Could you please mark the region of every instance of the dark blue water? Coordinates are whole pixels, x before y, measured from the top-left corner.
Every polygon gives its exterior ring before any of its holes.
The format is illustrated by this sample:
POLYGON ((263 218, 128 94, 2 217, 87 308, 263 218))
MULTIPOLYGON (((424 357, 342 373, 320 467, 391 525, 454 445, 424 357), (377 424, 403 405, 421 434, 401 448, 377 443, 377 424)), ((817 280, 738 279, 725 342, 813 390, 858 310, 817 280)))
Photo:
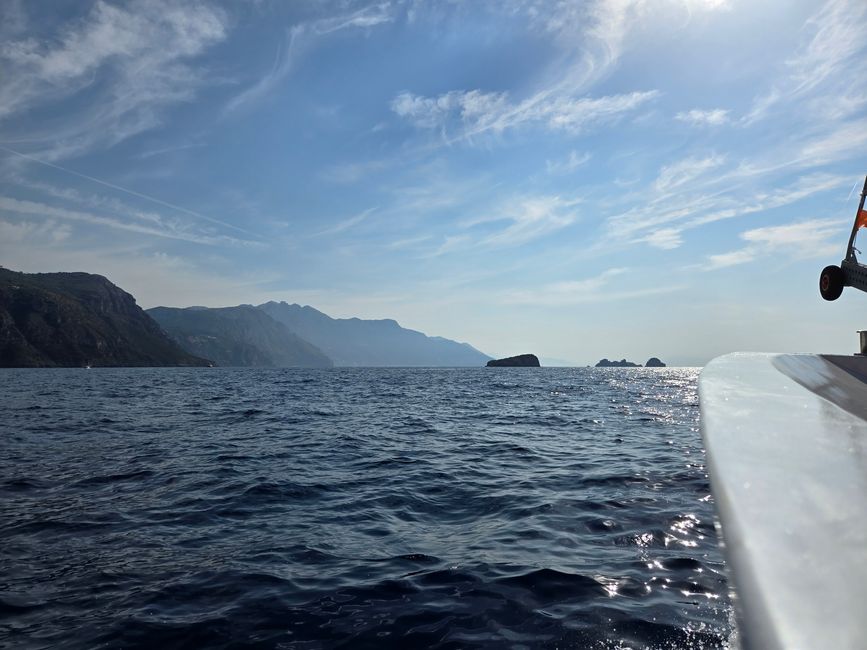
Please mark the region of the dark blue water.
POLYGON ((8 370, 0 374, 0 646, 12 648, 470 648, 715 648, 728 646, 731 607, 713 523, 713 510, 698 427, 695 369, 551 369, 162 369, 8 370))

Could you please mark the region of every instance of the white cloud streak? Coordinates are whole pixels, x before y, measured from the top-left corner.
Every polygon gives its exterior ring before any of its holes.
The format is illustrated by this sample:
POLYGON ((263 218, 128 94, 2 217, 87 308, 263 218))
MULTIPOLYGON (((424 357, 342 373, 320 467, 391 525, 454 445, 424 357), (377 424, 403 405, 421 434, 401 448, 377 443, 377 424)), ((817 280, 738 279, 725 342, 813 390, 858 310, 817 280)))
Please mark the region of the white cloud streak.
POLYGON ((742 121, 745 126, 772 116, 777 107, 786 107, 807 96, 820 94, 827 98, 823 104, 833 104, 841 98, 846 101, 852 91, 852 72, 858 70, 863 66, 864 52, 867 47, 867 4, 860 0, 829 0, 806 22, 805 32, 809 34, 809 39, 800 51, 788 60, 786 66, 789 75, 766 92, 756 97, 752 108, 742 121))
POLYGON ((507 220, 510 224, 500 231, 485 237, 479 242, 481 245, 498 247, 503 246, 517 246, 562 229, 574 223, 579 217, 576 207, 581 201, 576 199, 569 200, 556 196, 536 196, 518 200, 498 214, 498 218, 507 220))
POLYGON ((695 179, 720 166, 725 162, 725 157, 713 155, 704 158, 690 157, 672 164, 662 167, 654 184, 656 191, 662 193, 666 193, 683 186, 695 179))
POLYGON ((1 150, 28 161, 51 168, 129 195, 196 218, 205 221, 246 234, 251 235, 252 233, 237 226, 208 216, 200 213, 127 188, 76 171, 69 168, 24 154, 0 145, 1 150))
POLYGON ((30 140, 41 158, 53 160, 79 155, 95 148, 106 148, 160 124, 165 110, 170 106, 193 99, 199 89, 208 82, 206 75, 192 65, 193 60, 227 35, 227 18, 222 11, 203 4, 178 5, 160 0, 146 0, 126 6, 116 6, 103 1, 95 3, 85 18, 65 25, 56 38, 39 41, 32 39, 13 40, 0 46, 0 64, 4 69, 4 82, 0 87, 0 140, 9 140, 10 129, 16 133, 16 139, 30 140), (69 111, 62 120, 35 126, 26 121, 26 114, 74 96, 81 107, 69 111))
POLYGON ((675 117, 678 121, 686 122, 695 126, 719 126, 729 122, 729 111, 724 109, 713 109, 707 110, 694 109, 677 113, 675 117))
POLYGON ((678 163, 664 168, 648 194, 648 199, 629 211, 607 218, 608 239, 620 239, 625 231, 633 234, 632 243, 646 243, 662 249, 677 248, 682 242, 682 232, 718 221, 755 214, 792 204, 819 193, 848 185, 850 177, 819 173, 802 176, 786 186, 771 190, 744 190, 735 185, 712 193, 706 190, 715 186, 716 179, 707 180, 707 172, 719 166, 714 157, 678 163), (702 174, 687 170, 694 168, 703 168, 702 174))
POLYGON ((814 219, 781 225, 761 227, 743 232, 740 236, 748 245, 741 249, 725 253, 710 255, 704 268, 709 271, 748 263, 758 259, 766 259, 772 254, 784 252, 788 260, 826 257, 836 252, 842 254, 843 247, 841 243, 849 222, 841 219, 814 219))
POLYGON ((574 171, 588 162, 592 156, 589 152, 579 153, 573 149, 564 160, 556 161, 546 160, 546 169, 549 174, 566 174, 574 171))
POLYGON ((301 54, 316 38, 349 29, 368 29, 394 21, 394 15, 390 3, 386 2, 369 6, 348 14, 329 17, 298 24, 293 26, 287 30, 284 42, 280 44, 274 61, 270 69, 251 85, 230 99, 223 109, 224 116, 255 105, 263 100, 277 89, 292 70, 296 60, 301 54))
POLYGON ((663 228, 654 231, 645 237, 643 241, 656 248, 664 250, 672 250, 681 246, 683 242, 682 235, 682 230, 678 228, 663 228))
POLYGON ((356 226, 365 220, 370 214, 374 213, 377 209, 376 207, 367 209, 356 215, 341 221, 333 226, 315 233, 313 236, 317 237, 322 236, 326 236, 338 234, 356 226))
POLYGON ((22 221, 12 221, 0 219, 0 241, 8 245, 19 245, 28 241, 36 241, 41 245, 54 245, 68 240, 71 234, 71 228, 68 224, 49 219, 42 222, 22 221))
MULTIPOLYGON (((550 69, 542 74, 537 89, 522 97, 509 97, 507 93, 490 89, 453 90, 433 97, 405 91, 392 98, 391 108, 398 115, 419 128, 441 130, 447 142, 471 138, 486 133, 498 134, 510 129, 532 124, 576 134, 607 124, 614 124, 627 113, 655 99, 660 93, 652 89, 599 97, 588 97, 587 89, 606 74, 618 62, 629 43, 629 32, 645 19, 651 4, 645 0, 592 0, 588 2, 524 0, 505 4, 505 10, 525 21, 531 29, 551 40, 562 52, 550 69)), ((686 9, 688 13, 726 8, 727 3, 720 0, 673 0, 664 6, 686 9)))
POLYGON ((297 26, 288 30, 285 42, 281 43, 271 69, 253 84, 230 99, 224 109, 224 114, 229 114, 255 104, 274 91, 291 70, 296 52, 296 43, 303 28, 297 26))
POLYGON ((659 96, 657 91, 643 91, 592 98, 548 97, 535 96, 528 100, 516 103, 510 102, 506 94, 471 90, 467 91, 453 91, 434 97, 425 97, 406 92, 400 93, 392 100, 391 107, 394 112, 417 127, 441 130, 446 137, 451 129, 458 134, 451 139, 467 139, 489 131, 500 133, 508 129, 534 124, 572 134, 578 134, 600 125, 615 123, 629 113, 659 96))
MULTIPOLYGON (((614 280, 640 274, 635 270, 619 267, 606 270, 595 276, 585 279, 552 283, 528 289, 504 293, 499 296, 500 302, 507 304, 546 306, 562 306, 579 304, 630 300, 679 291, 685 288, 683 284, 637 288, 619 288, 614 280)), ((624 286, 633 287, 636 282, 624 280, 624 286)))
POLYGON ((460 226, 465 230, 481 229, 481 233, 463 234, 447 237, 444 245, 437 249, 435 255, 478 247, 496 248, 520 246, 565 228, 575 223, 579 218, 578 206, 582 203, 582 199, 566 199, 559 196, 540 195, 514 197, 504 202, 503 205, 487 214, 464 221, 460 226), (497 224, 503 224, 498 230, 497 224))
POLYGON ((328 34, 345 29, 356 28, 370 28, 391 22, 395 19, 390 2, 381 2, 363 8, 351 13, 322 19, 310 23, 308 30, 316 34, 328 34))
POLYGON ((142 219, 141 215, 133 213, 130 220, 123 220, 94 213, 54 206, 34 201, 22 200, 6 196, 0 196, 0 214, 6 213, 46 219, 78 222, 155 237, 171 239, 206 245, 229 244, 257 245, 253 242, 245 241, 222 235, 215 235, 193 230, 182 224, 171 222, 155 222, 153 218, 142 219))

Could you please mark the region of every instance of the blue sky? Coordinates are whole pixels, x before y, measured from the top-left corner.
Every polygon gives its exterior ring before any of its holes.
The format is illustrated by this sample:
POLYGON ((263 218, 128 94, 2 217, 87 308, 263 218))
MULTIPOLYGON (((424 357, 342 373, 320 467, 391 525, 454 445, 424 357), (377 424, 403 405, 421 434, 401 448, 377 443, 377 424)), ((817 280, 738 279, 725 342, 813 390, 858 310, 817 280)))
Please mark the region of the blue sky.
POLYGON ((526 0, 335 2, 17 2, 5 0, 0 14, 0 264, 21 271, 85 271, 103 274, 135 295, 142 307, 256 303, 272 299, 312 305, 334 316, 391 317, 405 326, 470 343, 493 356, 528 352, 585 365, 604 357, 700 365, 718 354, 739 350, 853 352, 856 328, 867 327, 867 297, 850 289, 834 304, 818 297, 818 272, 842 258, 867 166, 867 10, 864 1, 596 0, 581 2, 526 0))

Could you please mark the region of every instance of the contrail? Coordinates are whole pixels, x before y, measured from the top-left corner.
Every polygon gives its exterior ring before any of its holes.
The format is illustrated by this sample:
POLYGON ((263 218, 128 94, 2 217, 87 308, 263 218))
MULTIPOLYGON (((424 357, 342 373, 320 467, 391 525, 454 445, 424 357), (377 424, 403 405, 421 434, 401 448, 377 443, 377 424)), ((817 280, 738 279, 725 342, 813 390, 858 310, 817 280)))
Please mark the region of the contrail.
POLYGON ((29 161, 67 173, 113 189, 189 215, 255 237, 259 237, 254 233, 228 223, 199 213, 180 206, 174 205, 157 198, 140 193, 88 175, 69 169, 53 163, 47 162, 0 145, 0 150, 4 151, 29 161))

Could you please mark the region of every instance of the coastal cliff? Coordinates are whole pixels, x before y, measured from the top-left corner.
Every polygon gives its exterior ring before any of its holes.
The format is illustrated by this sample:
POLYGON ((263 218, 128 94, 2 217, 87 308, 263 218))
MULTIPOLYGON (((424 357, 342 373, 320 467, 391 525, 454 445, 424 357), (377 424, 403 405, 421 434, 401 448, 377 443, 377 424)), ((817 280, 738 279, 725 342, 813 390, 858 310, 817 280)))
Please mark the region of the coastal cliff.
POLYGON ((138 305, 133 297, 102 276, 85 273, 22 273, 0 268, 0 367, 156 366, 208 366, 210 361, 191 354, 178 347, 138 305))

